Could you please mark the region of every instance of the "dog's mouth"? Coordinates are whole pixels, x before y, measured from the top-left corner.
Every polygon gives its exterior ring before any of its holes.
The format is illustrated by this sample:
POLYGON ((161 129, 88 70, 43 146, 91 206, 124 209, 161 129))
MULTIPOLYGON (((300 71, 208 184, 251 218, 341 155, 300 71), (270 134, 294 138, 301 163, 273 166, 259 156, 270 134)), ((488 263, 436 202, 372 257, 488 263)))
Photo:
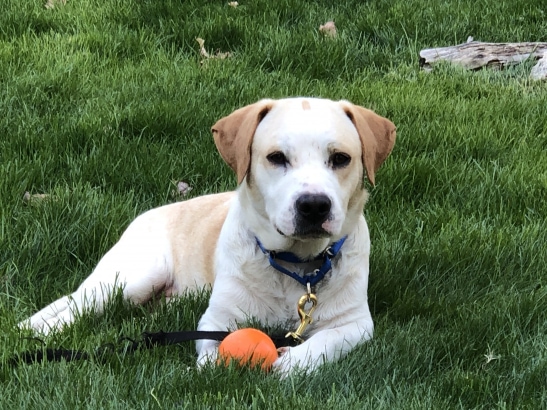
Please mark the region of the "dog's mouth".
POLYGON ((329 237, 333 235, 321 227, 313 226, 308 226, 306 227, 300 227, 295 230, 295 232, 289 235, 284 232, 277 227, 276 226, 276 230, 281 236, 289 238, 302 239, 319 239, 329 237))
POLYGON ((300 239, 319 239, 329 237, 333 234, 320 227, 316 226, 305 226, 303 227, 297 227, 293 233, 289 234, 285 233, 276 226, 276 230, 281 236, 289 238, 300 239))
POLYGON ((293 236, 300 238, 311 239, 317 239, 329 237, 331 236, 331 233, 319 226, 305 226, 301 227, 297 227, 293 236))

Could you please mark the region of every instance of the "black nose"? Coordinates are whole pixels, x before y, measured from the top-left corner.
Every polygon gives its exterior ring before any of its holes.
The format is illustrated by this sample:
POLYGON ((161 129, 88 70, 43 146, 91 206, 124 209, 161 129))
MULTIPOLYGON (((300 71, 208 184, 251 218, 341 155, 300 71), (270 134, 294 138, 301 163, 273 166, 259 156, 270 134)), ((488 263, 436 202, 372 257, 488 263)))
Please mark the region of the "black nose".
POLYGON ((331 200, 326 195, 320 194, 302 194, 296 201, 296 208, 298 215, 309 223, 314 224, 318 224, 324 222, 327 218, 331 209, 331 200))

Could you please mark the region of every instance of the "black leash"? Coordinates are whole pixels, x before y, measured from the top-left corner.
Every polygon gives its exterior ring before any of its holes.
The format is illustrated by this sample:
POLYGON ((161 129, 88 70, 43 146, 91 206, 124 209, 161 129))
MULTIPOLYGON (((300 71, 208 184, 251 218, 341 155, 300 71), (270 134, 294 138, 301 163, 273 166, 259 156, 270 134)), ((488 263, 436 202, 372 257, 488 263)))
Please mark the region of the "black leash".
MULTIPOLYGON (((93 353, 83 351, 60 348, 47 348, 27 351, 13 356, 10 360, 10 365, 14 367, 20 364, 32 364, 42 362, 50 362, 87 360, 93 357, 103 358, 116 352, 121 353, 132 353, 141 349, 151 349, 157 346, 165 346, 178 344, 184 342, 205 339, 221 341, 232 332, 225 331, 189 331, 167 332, 160 331, 155 333, 144 332, 140 340, 135 340, 125 337, 121 338, 120 341, 127 341, 130 343, 118 349, 111 343, 102 346, 93 353)), ((297 345, 298 341, 284 335, 272 335, 271 338, 277 348, 297 345)), ((41 339, 34 338, 34 339, 42 342, 41 339)))

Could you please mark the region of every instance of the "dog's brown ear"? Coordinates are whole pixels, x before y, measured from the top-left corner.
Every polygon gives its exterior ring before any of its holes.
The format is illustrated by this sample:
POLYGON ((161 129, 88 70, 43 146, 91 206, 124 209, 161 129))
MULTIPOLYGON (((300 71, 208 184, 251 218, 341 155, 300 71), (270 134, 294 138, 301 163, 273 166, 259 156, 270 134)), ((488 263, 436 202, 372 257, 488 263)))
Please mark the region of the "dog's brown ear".
POLYGON ((394 124, 387 119, 376 114, 372 111, 345 101, 342 102, 344 110, 356 128, 360 137, 362 148, 362 160, 368 179, 373 186, 375 183, 375 173, 391 152, 395 143, 396 135, 396 128, 394 124))
POLYGON ((257 127, 261 121, 272 108, 274 100, 262 100, 256 103, 246 106, 237 110, 216 122, 212 128, 213 135, 216 146, 222 157, 229 166, 233 169, 237 176, 238 184, 242 182, 250 167, 252 140, 257 127))

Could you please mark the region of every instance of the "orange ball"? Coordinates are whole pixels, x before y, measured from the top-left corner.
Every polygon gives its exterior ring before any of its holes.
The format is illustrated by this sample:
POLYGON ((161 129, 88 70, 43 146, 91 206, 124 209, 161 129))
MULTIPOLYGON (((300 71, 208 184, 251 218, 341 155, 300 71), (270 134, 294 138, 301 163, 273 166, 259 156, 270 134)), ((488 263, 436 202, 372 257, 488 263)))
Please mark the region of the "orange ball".
POLYGON ((268 371, 278 356, 276 348, 273 342, 269 336, 259 330, 251 328, 240 329, 229 334, 220 344, 218 349, 219 355, 219 362, 228 365, 233 358, 239 365, 248 365, 252 367, 260 366, 264 371, 268 371))

